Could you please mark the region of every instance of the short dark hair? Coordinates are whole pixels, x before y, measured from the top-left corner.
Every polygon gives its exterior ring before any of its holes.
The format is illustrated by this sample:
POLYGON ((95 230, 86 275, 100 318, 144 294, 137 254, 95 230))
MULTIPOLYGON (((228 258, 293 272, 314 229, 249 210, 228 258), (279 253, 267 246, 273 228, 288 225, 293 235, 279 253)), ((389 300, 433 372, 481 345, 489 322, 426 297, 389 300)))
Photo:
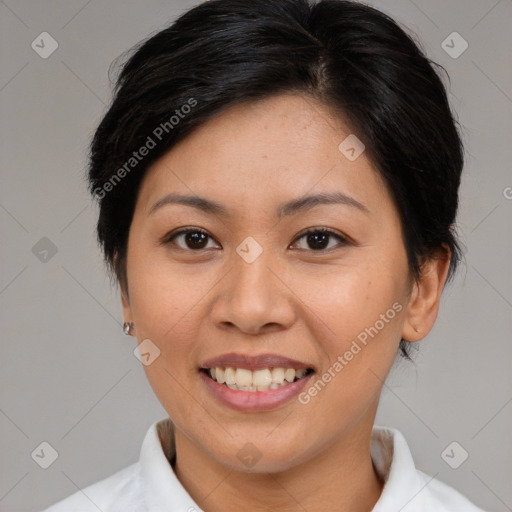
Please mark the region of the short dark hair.
MULTIPOLYGON (((366 147, 366 153, 388 186, 401 218, 410 276, 417 279, 421 276, 421 263, 438 249, 448 247, 452 253, 447 282, 452 278, 462 254, 455 233, 454 224, 458 206, 458 191, 463 163, 463 147, 441 78, 434 69, 445 70, 425 56, 417 43, 390 17, 376 9, 354 1, 322 0, 317 3, 306 0, 213 0, 199 4, 179 17, 174 23, 143 41, 129 52, 115 83, 113 102, 95 132, 90 148, 88 177, 90 190, 100 204, 97 234, 111 277, 117 279, 123 290, 126 284, 126 257, 128 236, 140 183, 148 167, 199 126, 230 106, 288 92, 297 92, 318 100, 343 118, 366 147), (135 159, 133 151, 147 147, 144 157, 135 159)), ((401 354, 408 358, 406 339, 400 342, 401 354)))

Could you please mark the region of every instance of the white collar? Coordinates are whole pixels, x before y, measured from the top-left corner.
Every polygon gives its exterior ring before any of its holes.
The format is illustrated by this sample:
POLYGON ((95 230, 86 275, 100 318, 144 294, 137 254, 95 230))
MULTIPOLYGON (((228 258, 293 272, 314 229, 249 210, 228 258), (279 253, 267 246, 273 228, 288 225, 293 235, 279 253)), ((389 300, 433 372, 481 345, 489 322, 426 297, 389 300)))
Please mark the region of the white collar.
POLYGON ((400 510, 413 501, 415 496, 419 494, 424 486, 420 479, 406 441, 400 431, 388 427, 374 426, 372 431, 371 450, 371 455, 375 469, 385 484, 380 497, 371 512, 388 512, 392 510, 400 510))
POLYGON ((140 454, 141 475, 148 511, 161 512, 164 503, 168 512, 195 510, 201 512, 200 508, 193 500, 178 479, 169 461, 175 455, 174 434, 174 427, 170 419, 166 418, 152 424, 143 441, 140 454))

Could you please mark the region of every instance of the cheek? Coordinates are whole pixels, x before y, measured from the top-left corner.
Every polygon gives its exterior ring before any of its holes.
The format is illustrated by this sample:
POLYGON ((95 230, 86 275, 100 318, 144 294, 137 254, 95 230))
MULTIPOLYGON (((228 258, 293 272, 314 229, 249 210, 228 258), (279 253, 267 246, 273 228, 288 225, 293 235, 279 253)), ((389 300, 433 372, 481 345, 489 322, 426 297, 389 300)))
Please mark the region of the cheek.
MULTIPOLYGON (((323 291, 319 286, 315 307, 327 327, 322 330, 323 336, 318 339, 326 358, 326 365, 302 394, 302 404, 309 404, 311 416, 331 422, 335 425, 349 424, 354 425, 367 411, 370 406, 376 406, 384 382, 397 355, 401 332, 400 321, 403 305, 396 287, 392 281, 375 280, 375 286, 367 273, 353 278, 353 276, 330 281, 323 291)), ((336 429, 333 425, 333 435, 336 429)))
POLYGON ((335 383, 329 386, 331 390, 340 389, 332 397, 333 401, 357 399, 357 394, 367 388, 370 394, 376 392, 381 385, 380 379, 384 380, 396 356, 400 340, 402 312, 405 308, 402 292, 404 275, 399 271, 400 266, 382 259, 362 264, 348 265, 334 269, 331 274, 320 279, 308 279, 302 283, 302 298, 311 321, 315 323, 316 337, 326 357, 328 367, 323 369, 326 381, 335 383))
MULTIPOLYGON (((298 273, 291 283, 290 288, 297 290, 297 294, 308 311, 313 313, 325 324, 325 328, 333 337, 341 341, 345 339, 355 337, 367 327, 372 326, 396 301, 400 301, 402 296, 400 283, 403 276, 391 271, 383 272, 386 264, 373 262, 366 263, 354 260, 326 269, 321 269, 314 273, 298 273)), ((396 311, 391 311, 389 317, 396 318, 396 311)))
POLYGON ((203 298, 205 291, 202 287, 194 286, 194 281, 168 264, 148 255, 145 264, 140 266, 133 265, 129 279, 132 309, 139 343, 148 337, 158 348, 160 354, 151 364, 143 367, 148 381, 159 401, 173 419, 178 419, 183 415, 183 411, 190 411, 190 396, 187 391, 189 381, 196 377, 198 356, 197 351, 197 331, 200 324, 200 317, 205 314, 203 298))
POLYGON ((190 275, 178 270, 162 258, 147 251, 142 260, 143 254, 134 251, 128 267, 128 278, 132 311, 139 343, 148 338, 158 347, 159 355, 151 364, 143 367, 147 378, 156 396, 169 413, 176 414, 183 410, 187 410, 187 395, 182 389, 191 378, 195 378, 197 359, 197 330, 201 324, 200 317, 208 313, 204 309, 204 294, 214 283, 208 284, 208 275, 201 279, 196 275, 195 279, 190 275))
POLYGON ((176 336, 176 333, 189 332, 193 324, 192 320, 197 314, 197 310, 207 290, 213 285, 214 281, 206 274, 199 269, 186 268, 170 261, 166 256, 164 251, 148 249, 143 256, 143 251, 133 252, 128 269, 128 275, 131 303, 134 315, 134 320, 138 326, 141 334, 151 335, 158 339, 163 339, 171 338, 179 344, 182 340, 181 336, 176 336))

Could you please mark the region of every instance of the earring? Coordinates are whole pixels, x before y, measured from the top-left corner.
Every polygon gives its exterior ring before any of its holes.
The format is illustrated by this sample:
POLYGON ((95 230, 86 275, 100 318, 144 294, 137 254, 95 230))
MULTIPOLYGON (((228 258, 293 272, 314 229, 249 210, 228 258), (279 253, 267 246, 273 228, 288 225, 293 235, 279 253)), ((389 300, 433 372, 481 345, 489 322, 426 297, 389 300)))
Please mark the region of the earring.
POLYGON ((131 329, 133 326, 134 325, 133 322, 124 322, 123 325, 123 331, 125 335, 130 335, 131 333, 131 329))

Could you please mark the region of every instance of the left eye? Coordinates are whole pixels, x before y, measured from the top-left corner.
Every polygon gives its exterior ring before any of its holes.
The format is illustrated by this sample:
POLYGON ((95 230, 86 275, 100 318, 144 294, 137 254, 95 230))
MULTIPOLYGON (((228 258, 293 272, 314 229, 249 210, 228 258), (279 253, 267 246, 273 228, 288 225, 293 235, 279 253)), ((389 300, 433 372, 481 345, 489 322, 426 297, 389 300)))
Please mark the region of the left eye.
POLYGON ((330 239, 334 237, 338 239, 341 243, 341 245, 346 245, 348 242, 348 240, 342 236, 331 230, 326 228, 314 228, 307 231, 297 238, 297 240, 306 239, 306 243, 311 246, 312 251, 321 251, 327 248, 331 248, 333 247, 328 247, 330 239))

